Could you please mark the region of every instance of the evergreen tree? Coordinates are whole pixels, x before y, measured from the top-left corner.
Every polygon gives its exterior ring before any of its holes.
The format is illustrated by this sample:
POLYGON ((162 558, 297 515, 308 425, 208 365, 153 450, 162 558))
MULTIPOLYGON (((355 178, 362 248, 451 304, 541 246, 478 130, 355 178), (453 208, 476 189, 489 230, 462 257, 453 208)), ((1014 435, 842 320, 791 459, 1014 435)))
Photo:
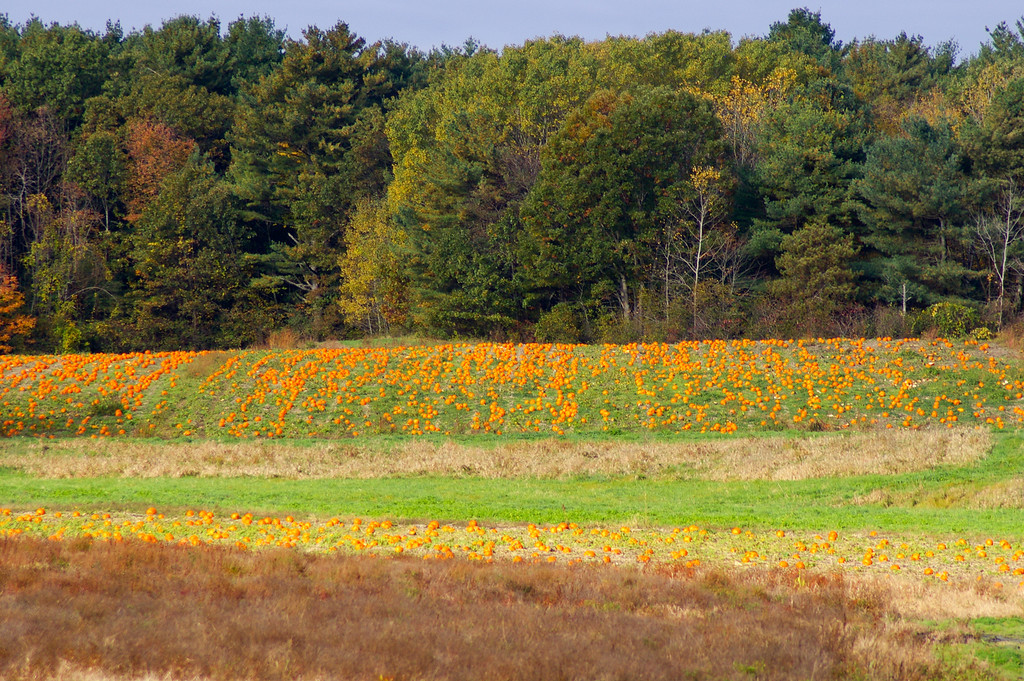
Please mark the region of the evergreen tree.
POLYGON ((869 148, 861 179, 855 185, 862 202, 858 213, 865 226, 862 241, 866 247, 864 265, 868 285, 867 296, 889 303, 927 305, 950 296, 966 296, 971 293, 970 282, 975 274, 970 268, 972 258, 966 226, 977 187, 973 187, 967 178, 965 155, 948 124, 931 125, 922 119, 911 119, 903 126, 904 136, 881 139, 869 148))

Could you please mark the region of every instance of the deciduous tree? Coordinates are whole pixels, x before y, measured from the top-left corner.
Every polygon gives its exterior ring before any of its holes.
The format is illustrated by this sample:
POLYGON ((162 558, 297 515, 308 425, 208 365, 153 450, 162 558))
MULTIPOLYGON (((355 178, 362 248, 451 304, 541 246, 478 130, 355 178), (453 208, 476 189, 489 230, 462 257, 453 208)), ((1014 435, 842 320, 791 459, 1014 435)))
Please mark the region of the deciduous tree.
POLYGON ((667 317, 674 282, 681 281, 690 292, 691 304, 691 333, 699 335, 699 294, 703 276, 707 279, 710 266, 720 251, 730 246, 736 229, 728 220, 731 213, 728 197, 730 186, 729 178, 718 169, 711 166, 695 166, 691 171, 688 183, 676 187, 672 193, 678 197, 678 208, 668 221, 668 230, 663 248, 665 253, 665 311, 667 317))
POLYGON ((543 167, 523 213, 534 247, 532 267, 535 285, 548 290, 553 299, 572 302, 600 300, 608 296, 616 300, 623 319, 631 320, 642 283, 659 268, 656 260, 665 221, 678 194, 684 193, 694 167, 707 164, 721 150, 720 129, 708 103, 686 93, 659 88, 639 90, 635 95, 599 91, 576 113, 572 114, 546 148, 542 157, 543 167))
POLYGON ((139 348, 202 348, 253 342, 260 333, 258 326, 263 311, 252 306, 245 311, 248 316, 247 329, 232 321, 234 308, 240 301, 247 302, 250 265, 245 255, 249 234, 238 218, 229 187, 216 177, 210 164, 192 157, 185 166, 165 178, 156 197, 148 203, 137 220, 131 238, 131 257, 135 270, 127 297, 130 307, 128 326, 134 332, 129 344, 139 348))
POLYGON ((1002 182, 995 195, 992 205, 975 217, 974 226, 974 242, 996 282, 997 323, 1001 329, 1003 324, 1006 292, 1011 278, 1024 272, 1024 188, 1012 179, 1002 182))
POLYGON ((90 197, 96 202, 103 215, 105 231, 110 231, 112 210, 122 196, 128 171, 127 164, 128 160, 121 141, 115 133, 101 130, 87 136, 77 149, 68 164, 67 173, 68 179, 76 184, 90 197))
POLYGON ((161 184, 166 177, 183 168, 196 143, 189 139, 181 137, 166 125, 146 119, 136 119, 128 123, 126 132, 127 170, 127 221, 133 222, 139 219, 146 208, 160 192, 161 184))
POLYGON ((32 317, 21 312, 24 304, 24 296, 18 287, 18 279, 0 264, 0 353, 7 353, 12 351, 11 341, 29 334, 34 327, 36 320, 32 317))
POLYGON ((404 323, 407 316, 407 285, 400 262, 398 249, 404 244, 405 235, 397 229, 384 202, 379 200, 361 199, 345 232, 346 249, 341 261, 342 279, 339 304, 347 322, 371 335, 390 333, 392 329, 404 323))

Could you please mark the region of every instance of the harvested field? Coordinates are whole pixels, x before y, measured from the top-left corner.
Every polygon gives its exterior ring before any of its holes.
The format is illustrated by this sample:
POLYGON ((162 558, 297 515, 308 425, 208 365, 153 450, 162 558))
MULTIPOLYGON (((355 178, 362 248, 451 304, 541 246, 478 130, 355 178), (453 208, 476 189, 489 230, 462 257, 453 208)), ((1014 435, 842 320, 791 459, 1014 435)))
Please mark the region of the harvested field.
POLYGON ((61 478, 112 476, 131 478, 200 476, 204 477, 373 478, 404 476, 441 476, 499 478, 569 478, 577 476, 672 475, 708 480, 794 480, 882 473, 889 474, 913 472, 946 465, 966 465, 977 461, 991 448, 992 438, 988 431, 931 429, 913 432, 900 431, 862 432, 796 437, 768 436, 723 439, 637 442, 558 440, 501 441, 482 446, 465 442, 413 440, 387 447, 372 443, 261 441, 171 443, 150 439, 110 440, 73 439, 28 441, 0 455, 0 466, 38 476, 61 478))
POLYGON ((698 678, 733 679, 954 679, 967 672, 986 678, 980 665, 940 663, 933 650, 934 638, 903 618, 883 583, 852 584, 839 575, 760 570, 737 575, 719 570, 663 566, 647 570, 579 566, 503 565, 318 556, 287 551, 253 553, 221 548, 154 546, 145 543, 51 542, 20 539, 0 541, 0 676, 11 681, 158 679, 480 679, 598 678, 663 679, 698 678))

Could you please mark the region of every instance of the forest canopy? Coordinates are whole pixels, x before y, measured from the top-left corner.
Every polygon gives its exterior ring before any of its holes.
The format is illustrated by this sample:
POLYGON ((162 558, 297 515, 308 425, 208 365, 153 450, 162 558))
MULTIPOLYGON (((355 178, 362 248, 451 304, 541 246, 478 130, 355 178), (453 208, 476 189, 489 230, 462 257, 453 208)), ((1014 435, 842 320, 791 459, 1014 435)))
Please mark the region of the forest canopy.
POLYGON ((558 35, 495 51, 474 42, 426 51, 393 41, 367 42, 342 22, 288 39, 269 17, 241 18, 228 24, 185 15, 126 34, 114 23, 102 33, 35 20, 17 26, 0 16, 0 351, 110 351, 249 347, 284 329, 308 341, 410 332, 446 337, 574 342, 817 335, 898 335, 921 332, 944 315, 972 328, 999 329, 1024 313, 1024 21, 998 24, 978 51, 962 59, 954 43, 929 46, 913 33, 841 43, 819 13, 797 8, 757 37, 674 31, 590 42, 558 35))

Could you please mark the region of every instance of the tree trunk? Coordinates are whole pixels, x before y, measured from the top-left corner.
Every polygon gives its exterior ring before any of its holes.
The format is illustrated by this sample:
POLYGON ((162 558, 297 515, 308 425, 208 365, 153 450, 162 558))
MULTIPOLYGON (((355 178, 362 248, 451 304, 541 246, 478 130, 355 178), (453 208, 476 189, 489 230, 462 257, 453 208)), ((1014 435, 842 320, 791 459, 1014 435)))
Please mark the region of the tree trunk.
POLYGON ((624 318, 628 322, 631 318, 631 311, 628 288, 627 282, 625 274, 620 274, 620 289, 619 296, 624 318))

